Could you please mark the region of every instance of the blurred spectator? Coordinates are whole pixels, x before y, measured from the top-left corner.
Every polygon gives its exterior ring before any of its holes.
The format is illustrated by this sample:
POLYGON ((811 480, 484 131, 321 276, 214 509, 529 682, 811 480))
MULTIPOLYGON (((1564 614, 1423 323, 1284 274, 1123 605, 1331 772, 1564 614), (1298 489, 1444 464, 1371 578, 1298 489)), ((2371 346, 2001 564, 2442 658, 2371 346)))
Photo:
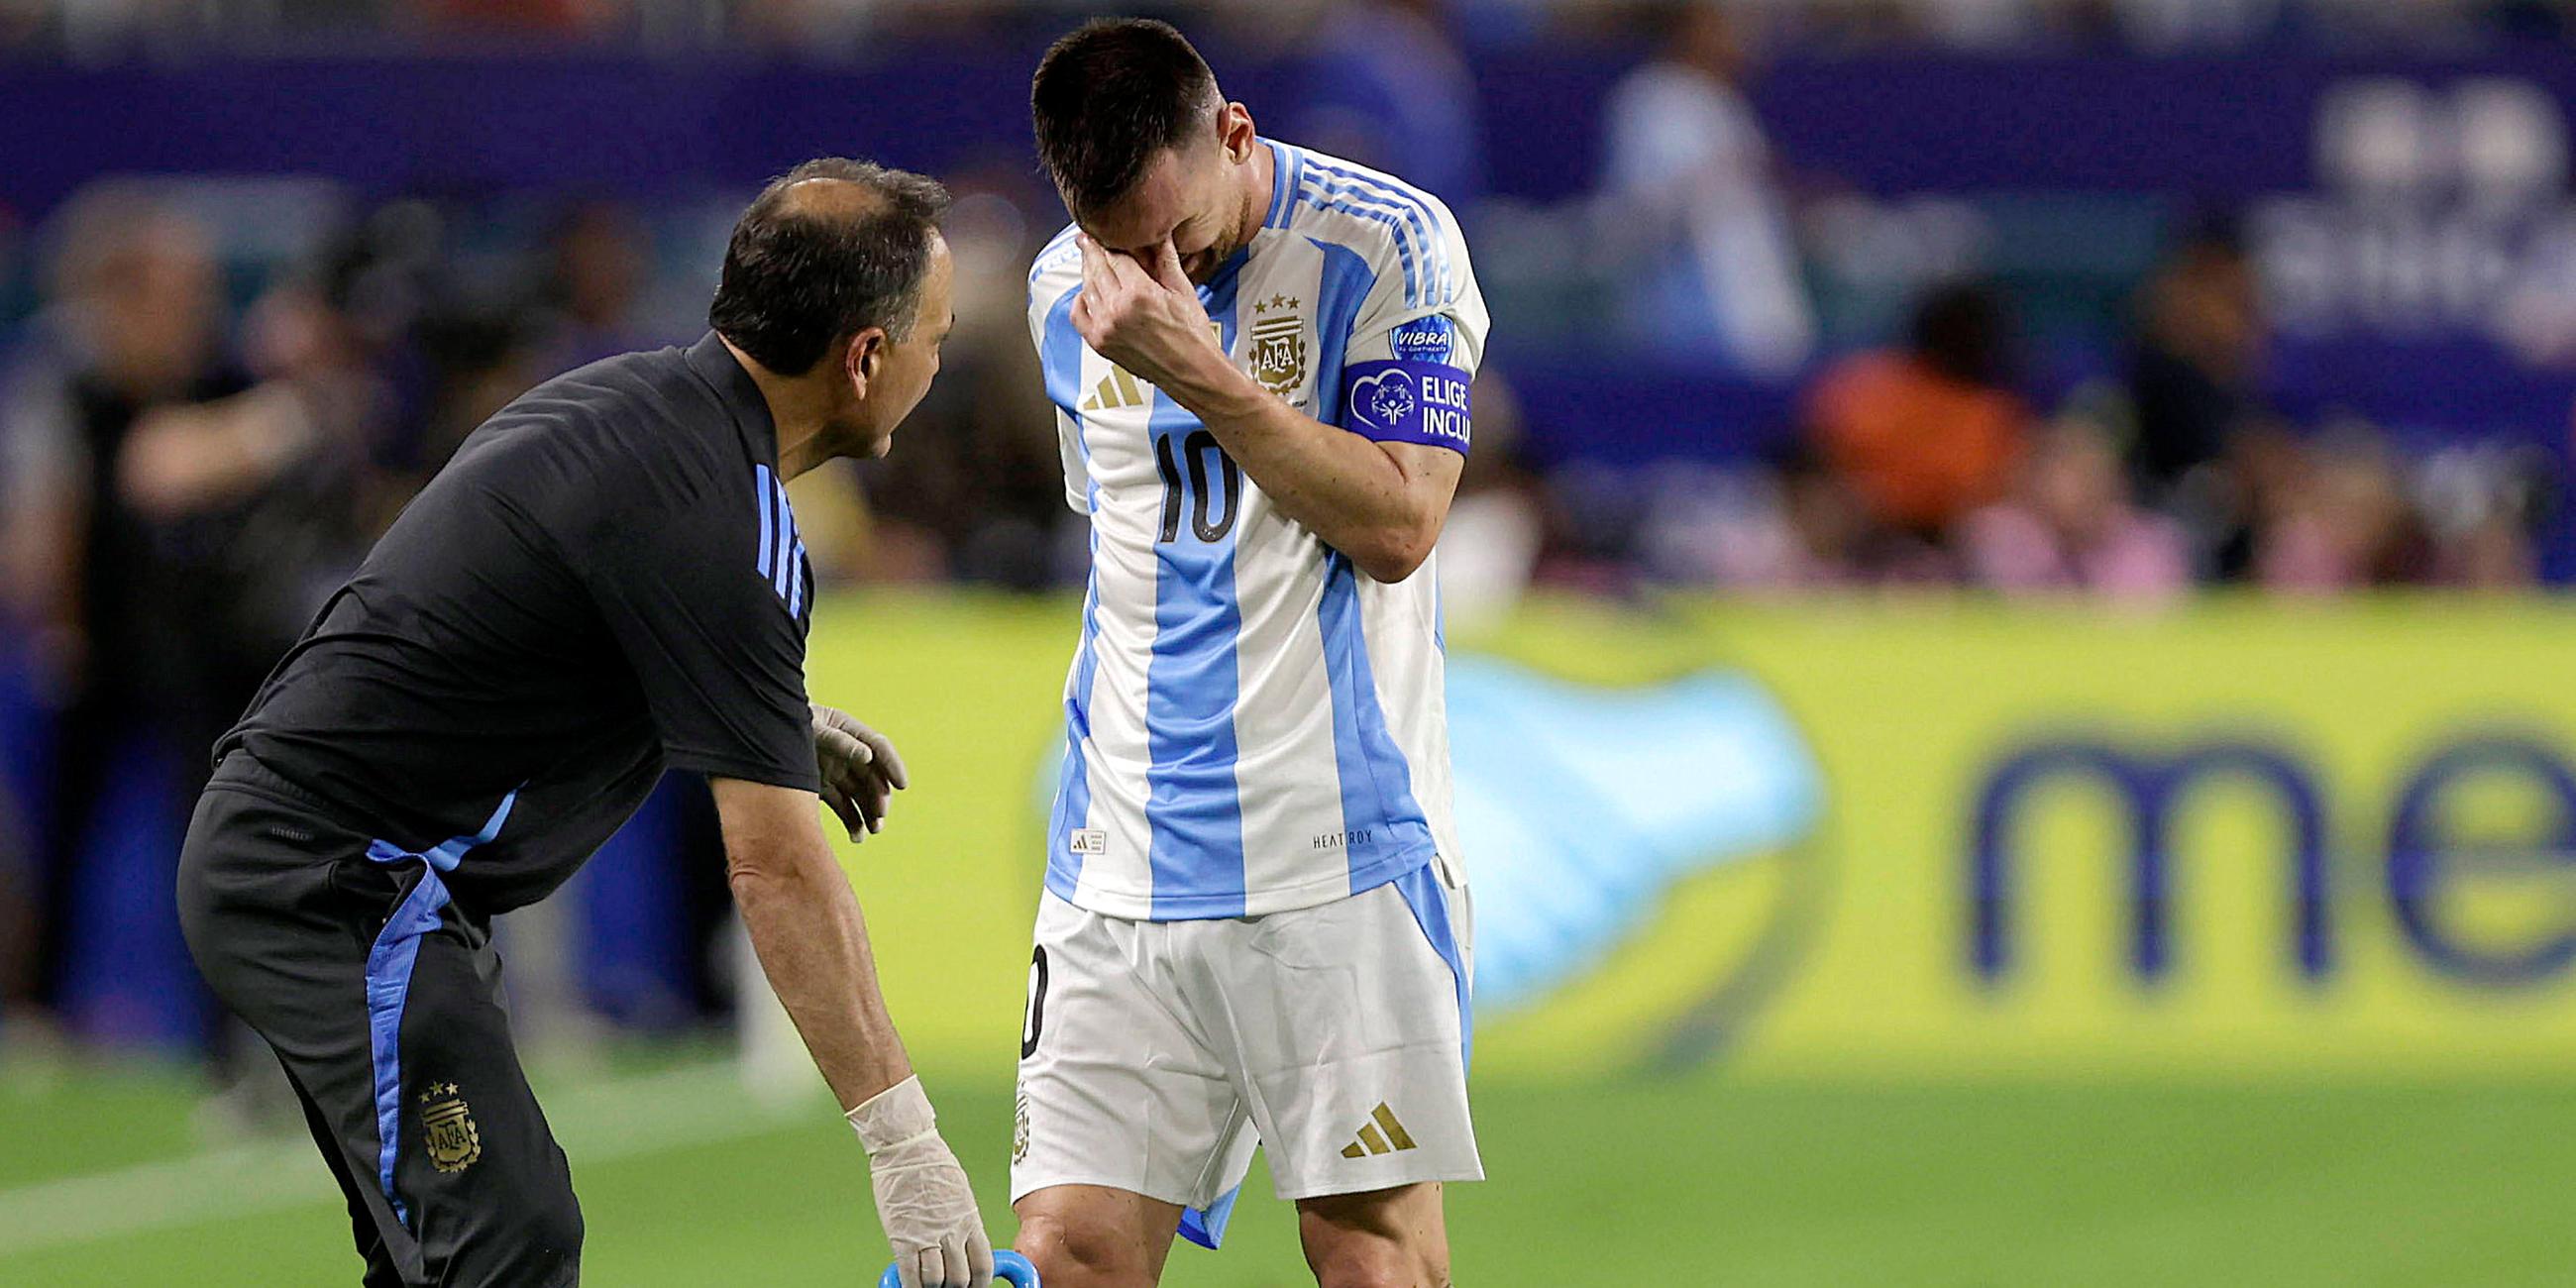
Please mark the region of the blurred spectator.
POLYGON ((2231 579, 2246 572, 2255 481, 2246 473, 2266 447, 2249 439, 2270 433, 2272 418, 2258 385, 2269 335, 2251 265, 2232 229, 2211 226, 2195 233, 2167 257, 2144 288, 2128 378, 2136 423, 2130 465, 2148 500, 2182 518, 2192 538, 2196 563, 2206 574, 2231 579))
POLYGON ((1062 536, 1075 523, 1065 499, 1056 426, 1025 320, 1028 264, 1041 240, 1008 197, 1026 171, 1015 162, 956 175, 950 187, 958 196, 946 229, 956 264, 956 326, 943 353, 943 373, 904 427, 887 459, 859 466, 869 503, 863 543, 852 572, 871 580, 961 580, 1023 590, 1039 590, 1078 576, 1081 568, 1064 567, 1062 536))
POLYGON ((33 866, 26 855, 32 833, 17 802, 13 783, 0 777, 0 1024, 39 1004, 35 951, 39 941, 39 901, 28 887, 33 866))
POLYGON ((425 401, 412 450, 406 455, 417 486, 442 466, 469 433, 514 398, 557 372, 546 365, 548 329, 540 316, 529 311, 525 300, 486 288, 469 292, 451 286, 422 310, 412 329, 426 373, 425 401))
POLYGON ((1938 543, 1970 513, 2005 496, 2024 452, 2029 415, 2020 398, 2008 390, 2009 342, 2003 304, 1989 288, 1964 284, 1937 289, 1918 306, 1906 348, 1856 354, 1827 369, 1807 399, 1806 416, 1819 455, 1876 525, 1938 543))
POLYGON ((2378 430, 2358 423, 2335 426, 2311 442, 2282 451, 2264 478, 2253 545, 2254 573, 2265 589, 2312 595, 2391 586, 2432 586, 2484 590, 2526 588, 2538 580, 2536 532, 2546 516, 2549 466, 2508 447, 2447 448, 2418 463, 2401 456, 2378 430))
POLYGON ((1468 454, 1439 545, 1440 604, 1445 623, 1455 631, 1470 633, 1498 625, 1518 605, 1534 577, 1547 533, 1547 512, 1543 487, 1522 457, 1523 413, 1517 397, 1501 370, 1489 365, 1476 376, 1471 402, 1474 408, 1474 450, 1468 454))
POLYGON ((2176 488, 2191 470, 2217 460, 2238 430, 2264 414, 2256 382, 2268 336, 2251 267, 2233 231, 2210 229, 2195 234, 2166 259, 2145 287, 2131 380, 2138 422, 2132 460, 2143 482, 2161 496, 2176 488))
POLYGON ((1636 258, 1630 272, 1628 322, 1634 342, 1669 351, 1717 358, 1744 372, 1778 377, 1806 360, 1815 342, 1816 324, 1762 127, 1742 88, 1750 58, 1736 26, 1716 3, 1688 3, 1670 9, 1662 50, 1615 88, 1607 106, 1605 220, 1636 258))
POLYGON ((2417 507, 2434 544, 2433 578, 2439 586, 2485 591, 2529 589, 2540 577, 2539 535, 2552 510, 2558 472, 2555 463, 2536 450, 2495 445, 2476 445, 2438 450, 2416 472, 2417 507))
POLYGON ((1678 584, 1767 592, 1826 591, 1857 584, 1871 527, 1852 495, 1808 452, 1795 447, 1762 467, 1739 471, 1673 470, 1651 501, 1640 545, 1649 571, 1678 584))
POLYGON ((2198 47, 2243 47, 2268 35, 2278 25, 2286 0, 2115 0, 2115 8, 2134 47, 2158 51, 2198 47))
POLYGON ((617 0, 412 0, 411 8, 422 23, 435 30, 524 37, 541 36, 568 38, 603 30, 618 20, 626 6, 617 0))
POLYGON ((1937 586, 1958 580, 1961 570, 1955 557, 1936 540, 1875 522, 1858 496, 1809 443, 1793 441, 1770 453, 1757 467, 1728 470, 1674 466, 1663 469, 1648 504, 1638 549, 1648 571, 1670 582, 1766 593, 1839 592, 1858 589, 1937 586))
POLYGON ((1400 177, 1458 206, 1481 192, 1483 182, 1477 89, 1468 65, 1448 31, 1444 0, 1343 0, 1330 8, 1312 45, 1313 77, 1303 109, 1286 138, 1400 177))
POLYGON ((619 203, 593 200, 576 204, 555 232, 550 249, 552 262, 538 327, 547 334, 540 344, 545 351, 538 365, 548 372, 566 370, 611 356, 676 342, 683 337, 650 334, 637 318, 638 304, 646 291, 653 265, 650 237, 636 213, 619 203))
POLYGON ((2119 454, 2099 425, 2070 417, 2041 431, 2012 496, 1968 518, 1960 542, 1971 581, 2007 592, 2086 591, 2124 599, 2164 599, 2189 589, 2191 574, 2184 537, 2173 522, 2135 506, 2119 454))
MULTIPOLYGON (((121 185, 96 190, 60 214, 48 309, 0 407, 0 443, 6 443, 8 591, 15 614, 34 625, 57 702, 48 838, 39 864, 45 934, 60 937, 72 928, 70 896, 90 826, 109 808, 132 808, 129 783, 143 773, 137 758, 168 758, 189 796, 205 778, 207 753, 315 607, 316 566, 346 557, 349 476, 316 402, 290 380, 257 381, 224 351, 218 271, 204 230, 145 194, 121 185)), ((59 955, 38 950, 48 995, 58 986, 59 955)))
POLYGON ((2398 461, 2383 438, 2366 427, 2346 426, 2324 435, 2286 472, 2276 496, 2266 497, 2265 516, 2255 545, 2255 575, 2267 590, 2311 594, 2423 582, 2432 570, 2432 555, 2428 535, 2409 505, 2398 461))

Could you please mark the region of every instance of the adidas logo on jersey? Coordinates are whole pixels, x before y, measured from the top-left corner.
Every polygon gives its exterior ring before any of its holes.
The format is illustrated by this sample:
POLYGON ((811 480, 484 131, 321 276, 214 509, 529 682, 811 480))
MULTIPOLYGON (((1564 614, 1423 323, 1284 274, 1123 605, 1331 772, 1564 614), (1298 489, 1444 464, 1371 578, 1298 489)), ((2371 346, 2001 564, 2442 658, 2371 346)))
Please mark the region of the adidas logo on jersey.
POLYGON ((1147 388, 1125 369, 1112 366, 1111 373, 1099 382, 1092 394, 1082 405, 1082 411, 1097 412, 1145 406, 1148 401, 1147 388))
MULTIPOLYGON (((1080 408, 1083 412, 1113 411, 1146 406, 1150 401, 1152 387, 1141 382, 1130 372, 1113 364, 1108 375, 1099 382, 1080 408)), ((1212 337, 1222 349, 1224 343, 1223 323, 1211 320, 1210 327, 1212 337)))
POLYGON ((1370 1121, 1359 1129, 1356 1139, 1341 1151, 1342 1158, 1352 1159, 1412 1150, 1418 1146, 1386 1104, 1382 1101, 1372 1112, 1370 1121))

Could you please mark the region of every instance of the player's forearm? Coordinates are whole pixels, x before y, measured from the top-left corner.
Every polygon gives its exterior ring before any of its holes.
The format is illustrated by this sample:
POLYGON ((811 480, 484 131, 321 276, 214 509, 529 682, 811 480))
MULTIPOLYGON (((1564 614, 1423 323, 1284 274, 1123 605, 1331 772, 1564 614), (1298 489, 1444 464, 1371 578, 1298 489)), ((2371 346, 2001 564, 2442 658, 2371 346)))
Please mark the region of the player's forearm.
POLYGON ((729 881, 763 971, 845 1111, 912 1074, 907 1055, 885 1007, 861 906, 828 850, 818 846, 812 854, 781 854, 771 861, 735 862, 729 881))
POLYGON ((1323 423, 1299 411, 1220 358, 1165 391, 1200 420, 1228 454, 1280 509, 1379 581, 1402 581, 1424 562, 1438 538, 1446 496, 1411 476, 1398 458, 1373 441, 1323 423))

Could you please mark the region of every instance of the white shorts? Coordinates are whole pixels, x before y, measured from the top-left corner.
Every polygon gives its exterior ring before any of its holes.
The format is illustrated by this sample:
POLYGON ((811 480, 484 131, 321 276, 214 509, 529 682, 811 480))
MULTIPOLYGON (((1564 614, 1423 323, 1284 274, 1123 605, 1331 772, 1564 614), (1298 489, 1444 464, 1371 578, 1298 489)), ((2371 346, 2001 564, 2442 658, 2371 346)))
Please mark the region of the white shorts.
POLYGON ((1184 1220, 1184 1233, 1212 1246, 1258 1146, 1266 1144, 1277 1196, 1291 1200, 1425 1182, 1482 1179, 1466 1091, 1467 987, 1472 974, 1472 910, 1463 887, 1444 884, 1436 866, 1334 903, 1259 917, 1153 922, 1099 916, 1047 893, 1039 913, 1019 1077, 1012 1200, 1053 1185, 1084 1184, 1127 1190, 1211 1215, 1184 1220))

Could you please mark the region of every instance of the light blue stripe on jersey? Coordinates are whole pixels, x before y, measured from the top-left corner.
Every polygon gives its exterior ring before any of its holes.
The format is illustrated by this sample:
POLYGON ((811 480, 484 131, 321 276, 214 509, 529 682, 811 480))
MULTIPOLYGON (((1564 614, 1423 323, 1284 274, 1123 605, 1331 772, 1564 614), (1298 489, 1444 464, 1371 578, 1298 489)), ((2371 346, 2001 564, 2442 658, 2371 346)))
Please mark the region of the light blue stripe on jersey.
POLYGON ((1343 412, 1342 379, 1348 341, 1359 311, 1376 284, 1376 275, 1364 256, 1346 246, 1320 238, 1308 238, 1323 255, 1317 306, 1317 330, 1321 351, 1318 365, 1316 411, 1320 421, 1339 426, 1343 412))
POLYGON ((1354 569, 1348 557, 1335 550, 1326 557, 1326 578, 1318 614, 1332 704, 1335 756, 1342 797, 1351 893, 1358 894, 1430 858, 1431 838, 1425 814, 1411 791, 1410 766, 1393 738, 1382 707, 1369 658, 1354 569))
POLYGON ((765 578, 773 575, 775 551, 774 478, 771 468, 764 464, 755 464, 755 501, 760 513, 760 545, 756 568, 765 578))
POLYGON ((807 553, 797 529, 785 487, 768 465, 755 463, 755 501, 760 514, 760 547, 756 568, 785 603, 792 616, 802 613, 809 585, 804 571, 807 553))
POLYGON ((782 599, 788 599, 798 566, 795 557, 796 550, 802 546, 784 484, 773 479, 772 486, 778 517, 778 554, 773 570, 773 587, 782 599))
MULTIPOLYGON (((1388 731, 1367 655, 1354 568, 1346 555, 1332 551, 1327 557, 1319 620, 1332 703, 1336 763, 1343 801, 1345 848, 1354 894, 1390 876, 1390 866, 1423 856, 1429 839, 1427 819, 1410 791, 1410 767, 1388 731)), ((1361 306, 1375 285, 1376 275, 1360 254, 1335 243, 1313 239, 1324 256, 1318 312, 1318 334, 1336 338, 1324 347, 1316 388, 1328 392, 1318 403, 1325 423, 1338 424, 1342 413, 1340 387, 1347 340, 1361 306)))
POLYGON ((1445 298, 1453 288, 1448 242, 1427 197, 1404 187, 1358 173, 1350 167, 1319 161, 1314 168, 1322 173, 1324 181, 1350 193, 1363 204, 1400 214, 1411 232, 1420 238, 1424 262, 1422 304, 1445 298))
MULTIPOLYGON (((1185 440, 1203 427, 1194 415, 1156 390, 1149 425, 1158 462, 1166 448, 1184 483, 1173 538, 1157 543, 1156 628, 1147 669, 1148 799, 1153 920, 1240 916, 1246 907, 1246 877, 1234 718, 1239 689, 1239 640, 1242 624, 1233 567, 1237 525, 1230 522, 1215 542, 1200 539, 1194 520, 1201 507, 1212 518, 1226 512, 1222 468, 1215 448, 1202 445, 1200 472, 1193 478, 1185 440), (1202 499, 1195 482, 1212 494, 1202 499)), ((1200 294, 1230 351, 1234 331, 1239 262, 1228 264, 1200 294)))
POLYGON ((1447 250, 1436 221, 1424 199, 1390 185, 1320 160, 1311 160, 1305 168, 1306 180, 1301 196, 1318 208, 1337 211, 1386 224, 1396 235, 1396 245, 1406 273, 1408 306, 1419 306, 1448 291, 1447 250))
POLYGON ((1264 139, 1274 158, 1273 182, 1274 198, 1265 221, 1265 228, 1285 228, 1289 212, 1293 209, 1299 175, 1302 171, 1302 163, 1288 147, 1275 141, 1264 139))
POLYGON ((1446 299, 1455 288, 1448 241, 1429 198, 1408 188, 1361 174, 1347 167, 1322 162, 1317 168, 1345 183, 1365 201, 1404 215, 1409 227, 1423 240, 1425 265, 1424 304, 1446 299))
POLYGON ((1057 234, 1041 251, 1032 263, 1028 279, 1032 289, 1041 277, 1055 266, 1056 261, 1071 252, 1071 244, 1079 230, 1077 225, 1069 225, 1057 234))
MULTIPOLYGON (((1067 699, 1067 750, 1062 767, 1047 840, 1047 889, 1071 902, 1078 884, 1084 856, 1071 850, 1071 833, 1087 825, 1091 795, 1085 744, 1089 734, 1088 713, 1096 670, 1099 604, 1096 572, 1086 596, 1072 692, 1067 699)), ((1088 430, 1079 423, 1079 390, 1083 345, 1071 322, 1070 310, 1080 291, 1069 289, 1050 309, 1042 331, 1040 350, 1044 380, 1050 399, 1076 419, 1076 438, 1085 463, 1091 512, 1098 514, 1099 485, 1089 466, 1088 430)), ((1090 542, 1095 565, 1099 551, 1096 520, 1090 542)))
MULTIPOLYGON (((1210 908, 1187 908, 1196 901, 1193 889, 1168 889, 1162 835, 1158 827, 1154 847, 1154 906, 1158 918, 1172 907, 1194 916, 1240 915, 1246 905, 1239 802, 1231 766, 1235 751, 1232 711, 1238 664, 1234 646, 1241 632, 1239 609, 1230 609, 1225 630, 1228 643, 1223 662, 1227 702, 1219 720, 1227 763, 1222 785, 1225 799, 1232 805, 1234 846, 1230 888, 1213 893, 1221 902, 1210 908)), ((1239 1184, 1203 1209, 1184 1209, 1177 1232, 1190 1241, 1211 1249, 1220 1247, 1242 1189, 1239 1184)), ((1235 294, 1244 257, 1238 255, 1202 293, 1211 318, 1221 325, 1221 346, 1232 352, 1237 325, 1235 294)), ((1229 529, 1224 587, 1232 596, 1232 544, 1235 533, 1229 529)), ((1149 725, 1159 735, 1162 726, 1153 713, 1149 691, 1149 725)), ((1186 513, 1179 526, 1182 535, 1194 538, 1186 513)), ((1157 735, 1154 760, 1162 763, 1164 745, 1157 735)), ((1284 205, 1274 202, 1274 225, 1283 217, 1284 205)), ((1158 585, 1157 628, 1163 623, 1162 600, 1158 585)), ((1222 868, 1212 866, 1207 877, 1224 876, 1222 868)), ((1175 456, 1186 479, 1189 464, 1175 456)), ((1285 159, 1286 150, 1273 143, 1274 153, 1285 159)), ((1209 485, 1222 489, 1221 479, 1210 477, 1209 485)), ((1160 431, 1161 408, 1158 403, 1156 430, 1160 431)), ((1338 344, 1329 346, 1338 361, 1338 344)))
POLYGON ((1415 266, 1410 237, 1406 235, 1399 218, 1390 212, 1363 207, 1346 198, 1332 196, 1317 188, 1310 186, 1300 191, 1300 200, 1321 210, 1341 212, 1386 225, 1392 233, 1406 282, 1406 299, 1409 307, 1417 305, 1419 300, 1419 274, 1415 266))

